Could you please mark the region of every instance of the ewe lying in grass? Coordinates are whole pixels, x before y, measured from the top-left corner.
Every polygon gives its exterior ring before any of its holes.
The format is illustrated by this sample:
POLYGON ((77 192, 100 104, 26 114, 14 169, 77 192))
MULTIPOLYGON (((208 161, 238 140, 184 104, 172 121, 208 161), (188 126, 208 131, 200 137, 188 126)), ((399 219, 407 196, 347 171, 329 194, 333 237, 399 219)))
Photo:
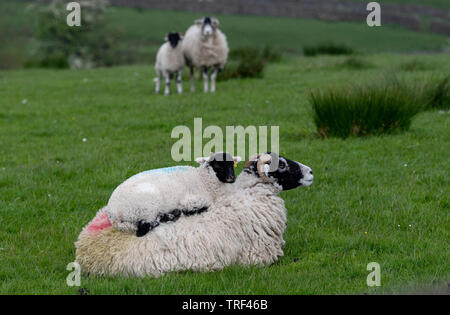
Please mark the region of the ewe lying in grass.
POLYGON ((194 216, 182 217, 178 221, 161 225, 143 237, 137 237, 132 233, 124 233, 113 228, 109 222, 106 212, 107 208, 100 210, 95 218, 83 229, 76 244, 76 260, 81 266, 83 272, 99 275, 158 276, 167 272, 188 270, 201 271, 219 270, 231 264, 254 265, 264 265, 274 263, 283 253, 282 248, 284 244, 283 235, 286 225, 286 211, 283 200, 278 195, 281 191, 312 184, 313 176, 310 168, 297 162, 266 153, 249 158, 244 169, 233 186, 234 190, 218 199, 208 211, 194 216))

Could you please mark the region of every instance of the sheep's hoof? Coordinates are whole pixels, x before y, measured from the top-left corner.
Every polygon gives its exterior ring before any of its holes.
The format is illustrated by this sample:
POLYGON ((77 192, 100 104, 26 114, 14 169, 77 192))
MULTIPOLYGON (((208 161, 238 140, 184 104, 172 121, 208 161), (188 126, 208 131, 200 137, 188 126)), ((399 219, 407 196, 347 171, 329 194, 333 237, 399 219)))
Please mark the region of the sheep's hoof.
POLYGON ((155 221, 148 223, 143 221, 139 221, 137 224, 137 228, 136 235, 137 237, 141 237, 145 235, 150 231, 159 225, 159 222, 155 221))

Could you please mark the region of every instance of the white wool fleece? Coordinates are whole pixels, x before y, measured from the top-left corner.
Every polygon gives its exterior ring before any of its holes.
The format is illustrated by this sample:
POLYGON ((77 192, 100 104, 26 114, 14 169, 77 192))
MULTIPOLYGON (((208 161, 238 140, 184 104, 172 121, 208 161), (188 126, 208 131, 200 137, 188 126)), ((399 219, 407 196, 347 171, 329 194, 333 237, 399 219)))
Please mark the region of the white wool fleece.
POLYGON ((159 72, 164 73, 166 72, 171 73, 177 72, 183 70, 185 65, 185 60, 182 51, 181 45, 182 41, 174 48, 168 42, 164 43, 160 48, 157 53, 155 67, 156 72, 159 73, 159 72))
POLYGON ((187 60, 194 66, 198 68, 203 66, 210 67, 218 65, 222 69, 227 61, 229 49, 226 37, 219 29, 215 29, 215 33, 207 38, 202 35, 201 26, 197 25, 192 25, 186 32, 182 44, 182 51, 187 60))
MULTIPOLYGON (((231 192, 217 199, 207 212, 188 217, 181 217, 178 221, 161 225, 151 232, 140 238, 131 233, 123 233, 110 226, 97 233, 91 232, 86 225, 76 243, 76 261, 81 265, 83 273, 99 275, 158 276, 167 272, 187 270, 204 271, 219 270, 231 264, 254 265, 264 265, 274 263, 283 253, 282 247, 284 244, 283 235, 286 225, 286 211, 283 200, 277 196, 281 190, 271 183, 265 182, 253 174, 241 172, 231 192)), ((97 218, 101 216, 105 209, 98 211, 97 218)))
POLYGON ((182 210, 209 207, 219 194, 223 194, 227 188, 228 184, 220 182, 212 168, 203 164, 196 168, 189 166, 179 166, 152 170, 140 173, 131 177, 117 187, 113 192, 108 202, 106 209, 112 225, 119 231, 128 232, 136 231, 138 221, 152 222, 160 215, 177 209, 182 210))

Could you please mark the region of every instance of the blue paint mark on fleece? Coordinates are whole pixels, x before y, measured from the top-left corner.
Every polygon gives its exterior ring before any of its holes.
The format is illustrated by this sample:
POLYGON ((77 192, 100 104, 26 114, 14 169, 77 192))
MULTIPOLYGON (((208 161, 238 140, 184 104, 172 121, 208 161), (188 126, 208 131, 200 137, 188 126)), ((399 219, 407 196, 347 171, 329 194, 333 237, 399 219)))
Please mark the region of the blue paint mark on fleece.
POLYGON ((143 175, 145 175, 153 173, 172 173, 180 171, 185 171, 189 169, 191 167, 187 166, 172 166, 174 167, 170 167, 155 169, 144 171, 140 173, 136 174, 129 178, 134 178, 143 175))

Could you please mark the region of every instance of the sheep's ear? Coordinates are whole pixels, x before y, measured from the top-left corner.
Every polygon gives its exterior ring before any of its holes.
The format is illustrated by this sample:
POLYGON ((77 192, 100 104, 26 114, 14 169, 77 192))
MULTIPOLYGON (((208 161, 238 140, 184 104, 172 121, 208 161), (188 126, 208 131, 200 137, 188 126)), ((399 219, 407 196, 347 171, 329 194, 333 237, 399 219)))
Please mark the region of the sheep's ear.
POLYGON ((207 162, 208 162, 210 157, 199 157, 194 160, 199 164, 203 164, 207 162))
POLYGON ((165 34, 164 41, 168 41, 168 34, 165 34))
POLYGON ((182 33, 178 33, 179 35, 180 40, 184 39, 182 38, 184 37, 182 33))
POLYGON ((197 25, 202 25, 203 23, 203 19, 197 19, 193 21, 195 22, 194 23, 197 25))
POLYGON ((244 166, 245 167, 250 167, 253 163, 253 162, 257 161, 260 155, 261 154, 255 154, 251 156, 250 156, 246 162, 244 166))
POLYGON ((218 19, 213 17, 212 19, 212 23, 214 27, 219 27, 219 23, 220 24, 218 19))
POLYGON ((233 156, 233 161, 236 163, 238 163, 242 161, 242 158, 239 156, 233 156))

